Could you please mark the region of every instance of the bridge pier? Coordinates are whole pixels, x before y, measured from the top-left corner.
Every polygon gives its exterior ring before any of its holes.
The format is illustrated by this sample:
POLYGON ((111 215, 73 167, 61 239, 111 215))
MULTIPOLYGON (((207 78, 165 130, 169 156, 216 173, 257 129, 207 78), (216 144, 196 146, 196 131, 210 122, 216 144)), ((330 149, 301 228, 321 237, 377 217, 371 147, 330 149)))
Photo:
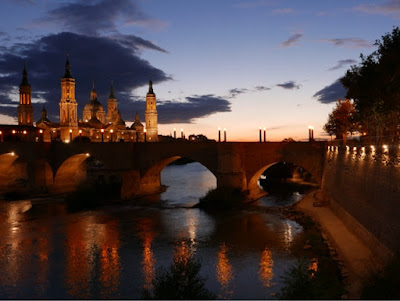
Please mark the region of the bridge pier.
POLYGON ((121 198, 126 200, 139 195, 147 195, 161 192, 161 178, 159 173, 157 174, 152 173, 152 174, 141 177, 139 170, 130 170, 122 173, 122 177, 121 198))
POLYGON ((241 190, 247 190, 247 185, 246 174, 241 156, 243 152, 240 145, 229 143, 224 143, 219 145, 218 146, 218 163, 216 176, 217 178, 217 188, 237 188, 241 190))

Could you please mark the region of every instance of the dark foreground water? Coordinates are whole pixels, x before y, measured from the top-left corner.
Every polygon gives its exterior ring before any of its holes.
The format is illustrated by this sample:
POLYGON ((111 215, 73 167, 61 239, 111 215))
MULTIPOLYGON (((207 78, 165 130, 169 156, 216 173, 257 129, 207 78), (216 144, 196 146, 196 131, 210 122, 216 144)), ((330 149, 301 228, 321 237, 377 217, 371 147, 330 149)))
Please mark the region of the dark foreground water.
MULTIPOLYGON (((74 213, 67 213, 63 202, 50 199, 39 199, 10 202, 0 201, 0 299, 15 298, 22 299, 36 298, 59 299, 140 298, 143 288, 152 288, 151 282, 158 267, 169 267, 174 256, 186 256, 191 250, 201 263, 201 276, 206 277, 206 287, 220 298, 233 298, 258 299, 273 298, 282 285, 281 275, 295 262, 294 250, 302 249, 304 238, 302 227, 293 221, 258 212, 234 212, 211 215, 199 209, 178 208, 198 203, 198 198, 216 185, 215 177, 199 163, 193 163, 182 166, 169 166, 162 171, 162 182, 170 188, 160 196, 148 199, 150 206, 130 204, 104 207, 96 210, 74 213)), ((259 202, 265 205, 274 204, 273 198, 269 197, 259 202)), ((139 203, 146 204, 146 198, 139 203)))

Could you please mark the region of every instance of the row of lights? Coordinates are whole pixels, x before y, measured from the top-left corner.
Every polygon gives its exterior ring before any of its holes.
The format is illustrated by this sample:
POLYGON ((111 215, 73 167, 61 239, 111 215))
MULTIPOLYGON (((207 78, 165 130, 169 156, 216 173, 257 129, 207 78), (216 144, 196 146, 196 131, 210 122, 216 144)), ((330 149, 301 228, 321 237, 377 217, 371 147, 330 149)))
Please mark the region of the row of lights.
MULTIPOLYGON (((339 150, 339 146, 328 146, 328 150, 332 151, 339 150)), ((382 145, 382 148, 385 152, 388 151, 388 145, 382 145)), ((370 145, 369 148, 372 150, 370 151, 375 151, 376 147, 374 145, 370 145)), ((358 147, 355 146, 351 149, 356 152, 358 147)), ((364 147, 360 147, 360 150, 364 152, 366 148, 363 146, 364 147)), ((350 146, 346 146, 346 150, 349 151, 350 151, 350 146)))
MULTIPOLYGON (((182 128, 180 129, 181 133, 181 138, 184 139, 185 137, 184 133, 184 129, 182 128)), ((176 139, 176 133, 177 129, 175 128, 173 128, 173 138, 176 139)), ((146 132, 146 129, 145 130, 146 132)))
MULTIPOLYGON (((15 156, 17 154, 13 151, 9 153, 11 156, 15 156)), ((90 156, 90 153, 85 153, 85 156, 88 157, 90 156)))

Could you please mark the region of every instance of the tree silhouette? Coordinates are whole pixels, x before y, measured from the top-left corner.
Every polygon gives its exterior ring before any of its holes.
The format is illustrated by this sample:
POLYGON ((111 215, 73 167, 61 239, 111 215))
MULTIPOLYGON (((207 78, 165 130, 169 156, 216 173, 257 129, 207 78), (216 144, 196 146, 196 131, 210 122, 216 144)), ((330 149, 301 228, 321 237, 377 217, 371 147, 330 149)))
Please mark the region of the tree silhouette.
POLYGON ((362 131, 366 133, 372 137, 376 137, 376 142, 381 143, 383 139, 391 142, 398 141, 400 124, 400 31, 399 27, 394 27, 393 31, 382 36, 382 40, 378 40, 374 43, 379 48, 368 56, 360 55, 361 59, 361 63, 357 66, 352 66, 340 80, 347 91, 346 98, 353 99, 356 111, 356 117, 360 124, 362 131))

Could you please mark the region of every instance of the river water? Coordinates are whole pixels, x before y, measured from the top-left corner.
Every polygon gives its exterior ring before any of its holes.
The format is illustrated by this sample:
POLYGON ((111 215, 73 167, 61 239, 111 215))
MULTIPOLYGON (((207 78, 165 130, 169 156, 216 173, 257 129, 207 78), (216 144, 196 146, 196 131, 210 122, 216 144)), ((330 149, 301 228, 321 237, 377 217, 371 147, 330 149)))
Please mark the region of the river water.
MULTIPOLYGON (((141 298, 142 288, 152 289, 152 280, 158 268, 171 266, 173 256, 186 256, 190 251, 201 264, 200 275, 206 279, 206 287, 221 299, 272 299, 282 286, 282 276, 296 260, 295 253, 302 249, 304 242, 304 231, 296 222, 273 215, 254 211, 238 211, 210 214, 198 209, 183 208, 197 203, 199 198, 216 186, 216 179, 207 169, 197 162, 181 166, 170 165, 162 171, 162 184, 169 186, 165 193, 143 199, 133 204, 107 206, 91 211, 68 213, 62 201, 46 198, 8 202, 0 200, 0 299, 16 298, 77 299, 90 298, 133 299, 141 298)), ((259 201, 260 206, 275 205, 274 196, 269 196, 259 201)))

